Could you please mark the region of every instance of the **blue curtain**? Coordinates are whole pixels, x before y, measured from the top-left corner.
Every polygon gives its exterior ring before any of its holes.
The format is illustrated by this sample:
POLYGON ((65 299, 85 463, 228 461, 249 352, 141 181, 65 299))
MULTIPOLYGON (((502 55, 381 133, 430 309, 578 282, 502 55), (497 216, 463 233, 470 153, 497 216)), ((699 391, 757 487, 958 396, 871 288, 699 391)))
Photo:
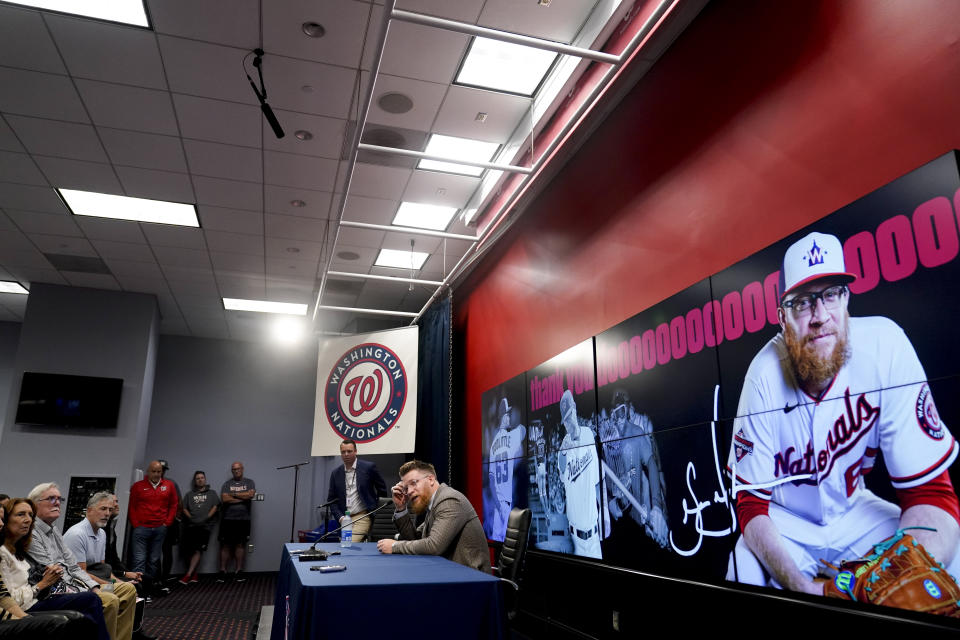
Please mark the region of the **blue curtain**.
POLYGON ((451 428, 449 412, 450 383, 451 299, 450 295, 434 303, 423 315, 419 323, 419 363, 417 410, 417 432, 414 455, 418 459, 432 463, 436 469, 439 481, 450 483, 451 452, 451 428))

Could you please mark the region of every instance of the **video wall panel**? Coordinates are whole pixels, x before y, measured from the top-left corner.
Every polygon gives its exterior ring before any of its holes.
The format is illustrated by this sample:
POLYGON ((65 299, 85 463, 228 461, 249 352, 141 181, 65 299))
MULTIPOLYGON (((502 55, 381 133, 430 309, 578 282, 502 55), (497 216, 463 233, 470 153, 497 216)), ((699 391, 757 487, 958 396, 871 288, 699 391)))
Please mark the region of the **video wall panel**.
MULTIPOLYGON (((905 531, 945 567, 917 588, 930 602, 908 606, 923 611, 958 614, 960 589, 949 575, 960 575, 960 508, 956 497, 958 445, 952 433, 960 423, 960 340, 955 339, 952 319, 960 315, 960 176, 957 152, 950 152, 531 370, 483 394, 486 457, 503 421, 495 415, 499 399, 513 393, 506 406, 521 406, 526 414, 509 419, 510 425, 526 425, 526 441, 511 480, 513 505, 529 504, 534 517, 530 543, 533 549, 570 554, 664 575, 868 600, 870 571, 842 564, 882 550, 878 543, 905 531)), ((485 493, 485 520, 496 516, 496 496, 509 493, 502 490, 485 493)))

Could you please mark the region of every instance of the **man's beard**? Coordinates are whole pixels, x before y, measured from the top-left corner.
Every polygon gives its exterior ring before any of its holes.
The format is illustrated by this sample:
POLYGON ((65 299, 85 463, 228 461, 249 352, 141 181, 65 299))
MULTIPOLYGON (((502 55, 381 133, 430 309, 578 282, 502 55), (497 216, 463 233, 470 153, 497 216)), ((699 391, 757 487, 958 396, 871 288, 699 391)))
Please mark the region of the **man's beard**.
POLYGON ((801 340, 790 325, 786 325, 784 329, 784 340, 796 375, 802 386, 819 387, 835 377, 849 359, 849 315, 844 316, 842 331, 836 334, 836 343, 832 352, 825 358, 820 356, 810 342, 813 336, 809 336, 801 340))
POLYGON ((430 497, 422 495, 422 494, 417 496, 410 504, 410 508, 412 512, 418 515, 423 513, 426 511, 430 501, 430 497))

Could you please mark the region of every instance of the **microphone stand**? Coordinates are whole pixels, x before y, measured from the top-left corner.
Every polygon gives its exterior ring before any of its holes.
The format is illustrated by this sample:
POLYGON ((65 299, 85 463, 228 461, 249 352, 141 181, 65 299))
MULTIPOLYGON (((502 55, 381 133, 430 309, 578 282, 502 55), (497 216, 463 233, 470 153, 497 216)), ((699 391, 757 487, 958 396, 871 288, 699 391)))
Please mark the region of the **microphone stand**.
MULTIPOLYGON (((373 510, 366 513, 356 519, 351 521, 350 526, 360 521, 370 517, 389 505, 392 503, 390 502, 385 502, 384 504, 379 506, 373 510)), ((312 548, 316 549, 316 545, 323 541, 327 536, 340 531, 347 525, 343 525, 321 536, 314 544, 312 548)))
POLYGON ((294 468, 295 472, 294 490, 292 510, 291 531, 290 543, 294 543, 295 522, 298 482, 299 471, 300 467, 309 464, 309 460, 308 462, 299 463, 278 467, 275 469, 280 470, 291 468, 294 468))

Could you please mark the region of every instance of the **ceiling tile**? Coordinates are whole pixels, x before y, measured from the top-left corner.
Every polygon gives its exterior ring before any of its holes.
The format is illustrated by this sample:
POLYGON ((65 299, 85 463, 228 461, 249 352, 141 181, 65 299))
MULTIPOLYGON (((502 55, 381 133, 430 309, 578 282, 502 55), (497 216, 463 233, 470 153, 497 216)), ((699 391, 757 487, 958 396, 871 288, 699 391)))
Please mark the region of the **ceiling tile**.
MULTIPOLYGON (((104 258, 104 261, 115 276, 123 283, 125 279, 146 279, 163 280, 163 273, 160 268, 155 262, 135 261, 108 258, 104 258)), ((166 288, 165 281, 162 287, 166 288)))
POLYGON ((190 179, 187 174, 130 167, 117 166, 116 171, 127 195, 135 197, 191 204, 196 201, 190 179))
POLYGON ((269 212, 303 217, 328 218, 333 194, 328 192, 273 185, 265 185, 265 210, 269 212), (296 200, 304 202, 304 206, 294 206, 291 202, 296 200))
POLYGON ((375 91, 368 115, 368 123, 378 124, 423 131, 430 131, 447 90, 447 85, 394 76, 381 73, 377 78, 375 91), (387 112, 380 107, 378 101, 384 94, 399 93, 411 99, 413 105, 409 112, 398 114, 387 112))
POLYGON ((31 234, 35 233, 83 237, 83 233, 74 220, 75 216, 67 214, 52 214, 29 211, 8 210, 7 213, 21 231, 31 234))
POLYGON ((198 203, 223 207, 261 212, 263 207, 263 189, 260 184, 213 178, 195 176, 193 180, 198 203))
POLYGON ((343 137, 347 122, 342 119, 298 113, 275 108, 274 112, 286 135, 281 139, 276 138, 267 122, 263 120, 263 141, 265 149, 330 158, 338 158, 344 143, 343 137), (301 130, 309 132, 313 137, 308 140, 300 140, 294 134, 301 130))
POLYGON ((470 38, 465 34, 403 22, 395 21, 391 24, 383 56, 380 71, 387 74, 446 84, 451 82, 463 56, 470 38))
POLYGON ((226 253, 211 251, 211 260, 217 272, 218 276, 228 273, 230 274, 243 273, 263 275, 265 267, 264 256, 238 253, 226 253))
POLYGON ((35 234, 29 234, 31 239, 41 252, 51 254, 60 254, 91 257, 99 257, 93 246, 86 239, 75 237, 55 235, 35 234))
POLYGON ((105 240, 128 243, 138 243, 145 244, 145 239, 141 230, 141 225, 131 221, 100 219, 82 216, 77 216, 76 221, 88 239, 95 240, 105 240))
POLYGON ((287 216, 272 214, 265 214, 266 232, 268 237, 299 239, 322 242, 324 241, 327 228, 326 221, 317 220, 292 216, 287 216))
POLYGON ((451 2, 447 0, 398 0, 397 8, 404 10, 467 23, 475 24, 484 3, 480 1, 473 1, 451 2))
POLYGON ((15 116, 8 116, 7 121, 28 151, 35 154, 107 163, 108 159, 100 143, 93 126, 86 124, 78 124, 27 117, 15 116))
POLYGON ((4 183, 0 182, 0 207, 16 209, 54 213, 69 213, 59 196, 52 188, 27 185, 4 183))
POLYGON ((184 146, 191 173, 201 176, 236 179, 251 182, 260 182, 263 178, 261 153, 258 149, 192 140, 184 140, 184 146))
POLYGON ((200 250, 168 246, 152 246, 154 255, 168 277, 173 277, 168 270, 169 267, 174 267, 192 269, 210 270, 211 266, 210 260, 208 254, 205 250, 200 250))
POLYGON ((338 243, 336 249, 331 266, 331 270, 360 273, 367 273, 369 269, 373 264, 378 253, 378 248, 364 247, 349 245, 345 243, 338 243), (360 257, 354 260, 346 260, 340 257, 340 254, 351 253, 356 254, 360 257))
POLYGON ((432 171, 414 171, 412 177, 403 193, 403 199, 407 201, 456 207, 461 208, 465 206, 480 183, 480 178, 471 177, 432 171))
POLYGON ((36 251, 35 247, 28 237, 18 229, 11 223, 11 228, 5 230, 3 234, 0 234, 0 256, 6 264, 16 264, 9 261, 9 256, 15 253, 21 253, 28 254, 36 251))
POLYGON ((323 247, 323 243, 291 239, 271 238, 266 238, 266 255, 271 258, 282 259, 292 259, 313 261, 315 265, 320 258, 323 247), (290 249, 296 249, 296 251, 290 251, 290 249))
POLYGON ((144 243, 133 243, 96 239, 90 240, 103 260, 115 259, 133 261, 155 262, 154 256, 148 245, 144 243))
POLYGON ((307 279, 309 282, 314 280, 318 264, 314 261, 266 258, 266 274, 274 276, 307 279))
POLYGON ((98 127, 100 138, 113 164, 150 169, 187 173, 187 168, 180 140, 176 137, 98 127))
POLYGON ((211 252, 228 252, 260 255, 264 255, 264 239, 262 235, 251 235, 209 230, 205 232, 207 244, 211 252))
POLYGON ((89 122, 87 115, 70 79, 64 76, 0 67, 0 87, 17 87, 15 91, 7 90, 0 92, 0 111, 12 114, 23 114, 36 117, 75 122, 89 122))
POLYGON ((49 185, 28 154, 0 151, 0 180, 7 182, 43 186, 49 185))
POLYGON ((263 73, 267 83, 268 92, 268 101, 273 108, 344 119, 348 116, 357 74, 355 70, 342 67, 275 56, 269 56, 264 59, 263 73), (303 90, 304 85, 310 86, 314 89, 308 92, 303 90))
POLYGON ((326 191, 333 191, 338 163, 336 160, 298 155, 273 151, 264 151, 264 158, 265 182, 272 185, 285 186, 326 191))
POLYGON ((183 95, 174 93, 173 98, 182 135, 187 138, 253 147, 259 147, 261 143, 260 121, 262 117, 260 109, 255 106, 222 100, 183 95))
POLYGON ((511 0, 487 0, 484 4, 478 23, 482 26, 566 43, 570 43, 576 35, 597 2, 557 2, 545 6, 535 2, 521 3, 511 0))
POLYGON ((288 0, 275 10, 264 13, 264 49, 281 55, 350 67, 358 66, 371 5, 351 0, 329 0, 319 3, 314 0, 288 0), (301 26, 306 21, 320 23, 327 33, 321 38, 310 38, 303 33, 301 26))
POLYGON ((1 6, 0 11, 0 59, 7 66, 60 74, 65 74, 66 70, 39 12, 6 6, 1 6))
POLYGON ((178 127, 169 93, 165 91, 100 82, 91 80, 77 79, 76 85, 93 121, 96 125, 170 135, 178 135, 178 127))
POLYGON ((205 274, 189 270, 172 267, 165 267, 164 270, 171 290, 175 296, 185 295, 203 297, 215 297, 219 295, 212 273, 205 274))
POLYGON ((257 100, 245 76, 242 61, 250 51, 242 48, 235 48, 161 35, 158 38, 170 88, 174 92, 227 100, 256 105, 257 100))
POLYGON ((361 163, 356 163, 350 190, 350 194, 386 199, 400 200, 404 189, 413 172, 412 170, 361 163))
POLYGON ((385 235, 387 235, 385 231, 347 227, 341 227, 338 238, 338 251, 340 248, 340 244, 362 247, 378 248, 383 244, 385 235))
POLYGON ((442 241, 442 238, 405 233, 394 232, 386 234, 381 245, 384 248, 405 251, 411 250, 411 240, 415 241, 412 251, 432 253, 438 250, 442 241))
POLYGON ((343 219, 350 221, 389 225, 395 216, 399 206, 399 201, 355 195, 351 195, 348 197, 343 219))
POLYGON ((19 283, 27 285, 38 282, 45 283, 67 285, 68 283, 59 272, 51 268, 48 262, 46 268, 22 267, 16 267, 11 270, 19 283))
POLYGON ((202 227, 208 231, 214 230, 250 234, 261 234, 265 231, 262 213, 202 205, 198 205, 198 209, 202 227))
POLYGON ((220 274, 219 270, 216 274, 216 279, 220 291, 223 297, 246 299, 265 299, 266 294, 265 279, 262 275, 256 276, 247 276, 220 274))
POLYGON ((259 36, 258 21, 259 17, 257 0, 205 0, 199 3, 194 0, 147 0, 154 28, 157 33, 174 35, 243 48, 251 49, 257 46, 259 36))
POLYGON ((121 195, 123 191, 111 165, 107 164, 70 159, 34 155, 35 160, 52 185, 58 188, 75 189, 79 190, 121 195))
POLYGON ((309 304, 313 302, 316 285, 315 280, 311 278, 305 278, 297 280, 291 280, 279 278, 275 277, 268 277, 266 287, 268 299, 276 301, 305 303, 309 304))
POLYGON ((16 152, 23 152, 24 148, 19 142, 13 132, 3 119, 2 115, 0 115, 0 150, 16 152))
POLYGON ((185 248, 197 250, 206 250, 206 245, 204 239, 204 233, 201 229, 157 224, 143 224, 143 231, 149 243, 154 247, 164 246, 185 248))
POLYGON ((72 76, 161 89, 166 89, 166 84, 155 36, 150 30, 67 16, 47 15, 46 19, 58 47, 72 76))
POLYGON ((121 286, 113 276, 109 274, 97 274, 74 272, 64 272, 63 275, 70 285, 74 286, 108 290, 120 290, 121 286))
POLYGON ((123 290, 128 291, 152 294, 169 294, 169 289, 166 280, 161 277, 153 278, 140 277, 121 273, 114 273, 114 276, 121 286, 123 290))
POLYGON ((433 131, 441 134, 491 142, 503 143, 509 140, 516 127, 527 118, 525 125, 528 132, 530 127, 528 110, 531 103, 529 98, 467 87, 452 86, 447 93, 433 127, 433 131), (481 122, 475 118, 479 112, 487 114, 486 120, 481 122))

